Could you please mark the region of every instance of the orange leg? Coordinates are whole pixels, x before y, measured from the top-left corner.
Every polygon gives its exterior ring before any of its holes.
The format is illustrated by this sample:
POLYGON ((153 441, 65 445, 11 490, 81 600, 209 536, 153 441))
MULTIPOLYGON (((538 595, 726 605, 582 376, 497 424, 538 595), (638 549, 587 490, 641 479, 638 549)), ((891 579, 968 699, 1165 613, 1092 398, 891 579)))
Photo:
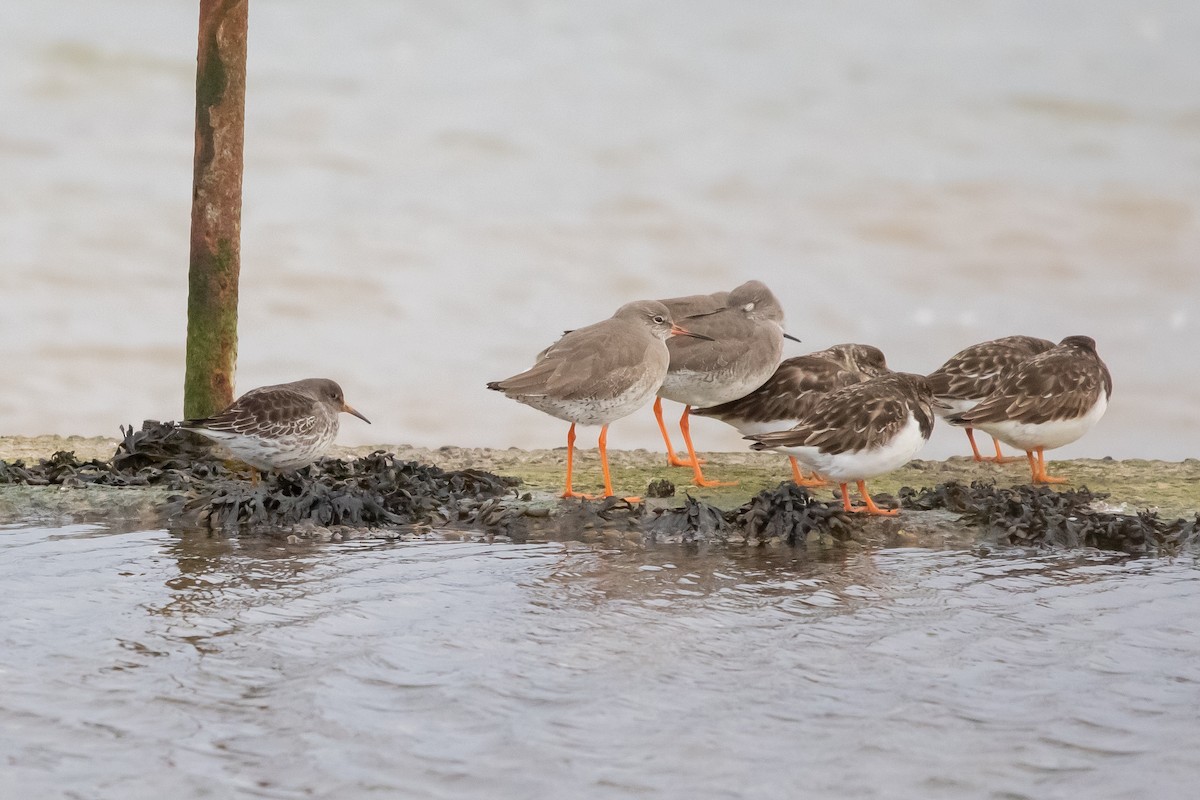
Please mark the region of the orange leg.
POLYGON ((973 428, 966 426, 965 431, 970 443, 973 453, 973 457, 976 462, 984 461, 976 444, 973 433, 973 428))
POLYGON ((814 471, 812 478, 804 478, 803 473, 796 458, 789 455, 794 482, 799 486, 804 487, 817 487, 827 485, 827 482, 823 479, 814 471))
POLYGON ((883 509, 877 506, 870 496, 866 488, 865 481, 859 479, 856 483, 864 502, 864 506, 851 506, 848 495, 847 485, 844 483, 840 485, 843 496, 843 508, 849 512, 867 513, 872 515, 895 516, 899 514, 899 509, 883 509))
POLYGON ((843 500, 843 507, 846 512, 853 512, 857 510, 863 510, 851 506, 847 483, 840 483, 839 485, 843 500))
POLYGON ((679 459, 675 454, 662 413, 662 398, 656 397, 653 408, 658 425, 666 447, 669 466, 682 467, 694 467, 692 462, 679 459))
POLYGON ((1033 478, 1033 483, 1045 483, 1050 484, 1067 483, 1069 479, 1053 476, 1048 476, 1046 469, 1044 451, 1043 447, 1036 448, 1037 456, 1037 471, 1033 478))
POLYGON ((737 482, 725 482, 708 480, 704 478, 700 465, 702 462, 697 458, 690 435, 690 425, 689 421, 690 407, 686 405, 680 421, 680 427, 694 471, 694 484, 701 487, 737 486, 737 482))
POLYGON ((992 436, 996 454, 994 457, 983 457, 980 452, 976 444, 973 433, 973 428, 968 427, 964 429, 969 439, 973 452, 973 457, 976 462, 991 462, 999 464, 1003 464, 1013 460, 1005 457, 1002 454, 999 440, 992 436))
MULTIPOLYGON (((613 494, 609 467, 607 457, 607 429, 608 425, 603 425, 601 431, 598 442, 605 488, 605 492, 603 497, 611 497, 613 494)), ((622 498, 628 502, 641 502, 642 498, 635 496, 622 498)))
POLYGON ((1003 456, 1000 445, 1000 441, 994 437, 992 437, 996 453, 994 459, 987 459, 995 462, 993 463, 1001 464, 1008 463, 1017 459, 1014 458, 1010 458, 1003 456))
POLYGON ((586 495, 572 491, 573 456, 575 441, 575 423, 572 423, 569 429, 567 437, 567 448, 568 446, 565 488, 561 497, 566 498, 585 498, 586 495))

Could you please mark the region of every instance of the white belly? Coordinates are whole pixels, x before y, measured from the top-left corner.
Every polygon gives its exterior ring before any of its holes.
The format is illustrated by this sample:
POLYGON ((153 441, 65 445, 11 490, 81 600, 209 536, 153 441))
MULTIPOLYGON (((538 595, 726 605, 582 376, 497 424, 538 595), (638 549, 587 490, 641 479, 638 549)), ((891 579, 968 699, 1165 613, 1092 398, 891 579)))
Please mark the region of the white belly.
POLYGON ((1093 427, 1105 413, 1107 406, 1107 397, 1101 390, 1096 401, 1086 414, 1076 419, 1060 420, 1041 423, 1022 423, 1013 421, 979 424, 978 428, 1012 446, 1024 450, 1030 450, 1040 447, 1047 449, 1054 449, 1078 440, 1093 427))
POLYGON ((660 376, 648 375, 645 379, 612 398, 584 398, 567 400, 541 396, 521 396, 514 399, 563 420, 583 425, 605 425, 629 415, 650 402, 659 386, 660 376))
POLYGON ((264 438, 221 431, 199 430, 195 432, 220 443, 236 458, 260 470, 292 470, 308 465, 323 456, 335 439, 337 431, 336 426, 329 426, 318 439, 287 436, 276 439, 264 438))
POLYGON ((729 419, 723 420, 734 427, 744 435, 750 435, 783 431, 787 430, 795 426, 796 420, 783 419, 765 422, 729 419))
POLYGON ((921 433, 919 423, 911 416, 908 422, 891 441, 882 447, 842 453, 822 453, 814 447, 788 447, 776 448, 781 452, 794 456, 820 474, 839 483, 868 479, 897 469, 910 461, 924 445, 926 440, 921 433))
POLYGON ((934 409, 935 414, 944 419, 950 416, 968 411, 980 402, 981 398, 961 399, 953 399, 937 398, 939 402, 949 407, 949 409, 941 409, 935 406, 934 409))
POLYGON ((763 385, 774 372, 776 364, 766 364, 755 372, 738 375, 734 370, 720 371, 699 371, 677 370, 668 371, 657 394, 665 399, 697 407, 711 407, 741 398, 763 385))

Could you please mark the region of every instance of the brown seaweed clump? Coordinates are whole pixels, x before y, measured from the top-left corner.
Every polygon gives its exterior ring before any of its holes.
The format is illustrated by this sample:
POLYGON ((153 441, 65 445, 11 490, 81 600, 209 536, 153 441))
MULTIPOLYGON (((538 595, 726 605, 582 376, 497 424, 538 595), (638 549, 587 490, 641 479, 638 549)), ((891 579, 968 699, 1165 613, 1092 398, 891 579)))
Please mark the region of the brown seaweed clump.
POLYGON ((243 527, 285 529, 304 523, 325 526, 369 527, 459 523, 469 526, 476 524, 475 512, 486 500, 511 493, 516 480, 476 470, 449 471, 411 461, 401 461, 381 450, 354 460, 326 459, 294 472, 270 474, 255 486, 215 456, 208 442, 169 423, 146 421, 140 430, 122 428, 123 438, 110 462, 76 460, 72 453, 60 452, 34 466, 0 461, 0 483, 47 485, 161 486, 180 492, 167 498, 168 518, 173 521, 227 529, 243 527))
POLYGON ((964 522, 985 528, 1003 543, 1067 548, 1090 547, 1142 555, 1155 551, 1173 553, 1200 542, 1200 513, 1192 519, 1162 520, 1156 512, 1146 511, 1133 515, 1117 514, 1095 509, 1094 503, 1108 495, 1095 494, 1086 488, 1058 491, 1046 486, 1021 485, 1010 488, 999 488, 990 483, 974 482, 968 486, 957 482, 947 482, 936 487, 917 490, 905 487, 899 491, 904 507, 926 510, 941 508, 960 513, 964 522))
MULTIPOLYGON (((0 484, 137 487, 156 486, 170 490, 165 510, 171 523, 225 529, 286 530, 303 527, 399 528, 429 526, 463 529, 525 541, 531 537, 586 538, 593 534, 643 541, 696 543, 728 541, 802 543, 812 534, 862 541, 894 534, 901 525, 932 527, 935 523, 918 512, 938 510, 960 515, 955 527, 975 527, 1002 544, 1066 548, 1093 547, 1139 555, 1155 552, 1171 553, 1200 544, 1200 514, 1191 519, 1164 520, 1149 511, 1130 516, 1097 509, 1100 496, 1085 488, 1060 491, 1044 486, 998 487, 991 483, 950 481, 930 488, 901 488, 898 499, 907 512, 901 521, 864 520, 844 511, 839 501, 821 502, 790 481, 761 492, 736 509, 726 510, 687 495, 673 508, 616 499, 559 501, 516 492, 519 480, 472 469, 449 471, 379 451, 353 460, 326 459, 294 472, 270 474, 256 485, 216 455, 208 442, 169 423, 148 421, 139 430, 122 428, 123 438, 110 461, 80 461, 70 452, 59 452, 35 465, 0 461, 0 484)), ((664 480, 657 493, 668 494, 675 488, 664 480)))

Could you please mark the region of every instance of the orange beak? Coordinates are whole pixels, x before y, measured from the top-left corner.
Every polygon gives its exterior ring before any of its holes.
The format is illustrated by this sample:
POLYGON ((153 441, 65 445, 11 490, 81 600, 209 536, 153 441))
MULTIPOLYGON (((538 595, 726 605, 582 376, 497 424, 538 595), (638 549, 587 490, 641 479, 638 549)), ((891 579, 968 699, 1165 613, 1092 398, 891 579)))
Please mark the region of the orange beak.
POLYGON ((670 333, 671 335, 682 336, 686 336, 708 341, 713 341, 713 338, 702 334, 690 332, 676 324, 673 324, 670 333))
POLYGON ((361 419, 371 425, 369 418, 368 420, 366 417, 349 405, 343 402, 343 406, 341 410, 345 412, 349 413, 361 419))

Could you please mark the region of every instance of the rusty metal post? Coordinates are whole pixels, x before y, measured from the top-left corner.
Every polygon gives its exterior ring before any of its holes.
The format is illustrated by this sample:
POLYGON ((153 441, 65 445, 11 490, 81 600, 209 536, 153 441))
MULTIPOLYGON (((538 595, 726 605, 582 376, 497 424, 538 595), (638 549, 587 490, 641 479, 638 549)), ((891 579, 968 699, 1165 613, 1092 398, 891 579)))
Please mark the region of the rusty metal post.
POLYGON ((223 408, 232 401, 237 345, 237 319, 242 191, 248 0, 200 0, 196 93, 194 176, 191 224, 184 414, 186 418, 205 417, 223 408))

